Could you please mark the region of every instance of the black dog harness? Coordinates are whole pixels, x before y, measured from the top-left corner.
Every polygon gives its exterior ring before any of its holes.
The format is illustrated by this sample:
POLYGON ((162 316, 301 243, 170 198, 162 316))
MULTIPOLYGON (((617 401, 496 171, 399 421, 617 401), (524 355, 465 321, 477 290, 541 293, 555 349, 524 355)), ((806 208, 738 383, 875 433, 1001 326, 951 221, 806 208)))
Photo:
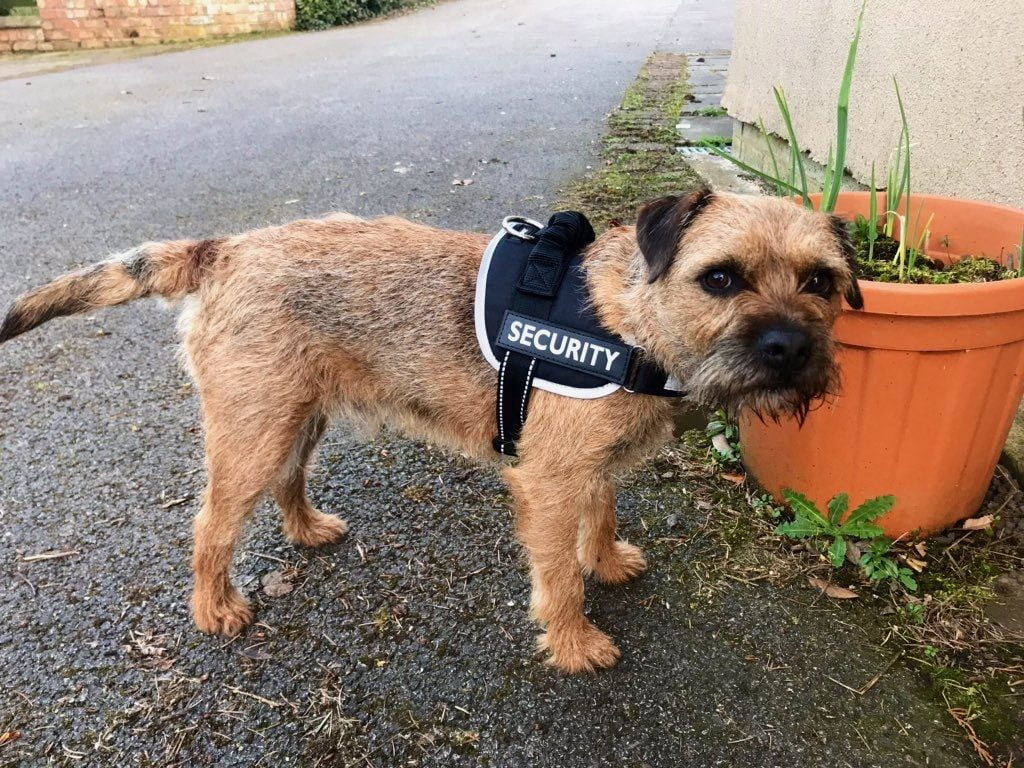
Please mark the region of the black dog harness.
POLYGON ((594 240, 594 232, 586 218, 578 212, 560 212, 551 217, 546 227, 527 219, 509 216, 484 253, 477 279, 475 303, 475 329, 483 356, 499 372, 496 405, 498 433, 492 444, 497 452, 513 457, 525 421, 532 387, 569 397, 588 399, 606 396, 623 387, 627 392, 670 397, 682 397, 681 385, 672 379, 640 349, 604 329, 591 308, 585 273, 581 266, 584 248, 594 240))

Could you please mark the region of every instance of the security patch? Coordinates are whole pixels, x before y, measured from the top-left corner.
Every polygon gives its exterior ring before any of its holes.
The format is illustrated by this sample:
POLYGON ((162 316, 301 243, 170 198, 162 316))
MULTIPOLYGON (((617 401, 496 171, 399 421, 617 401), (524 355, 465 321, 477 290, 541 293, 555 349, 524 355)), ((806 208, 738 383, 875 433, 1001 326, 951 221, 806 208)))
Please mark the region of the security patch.
POLYGON ((570 329, 542 320, 511 311, 506 311, 496 343, 501 348, 558 364, 620 385, 624 383, 629 369, 632 347, 570 329))

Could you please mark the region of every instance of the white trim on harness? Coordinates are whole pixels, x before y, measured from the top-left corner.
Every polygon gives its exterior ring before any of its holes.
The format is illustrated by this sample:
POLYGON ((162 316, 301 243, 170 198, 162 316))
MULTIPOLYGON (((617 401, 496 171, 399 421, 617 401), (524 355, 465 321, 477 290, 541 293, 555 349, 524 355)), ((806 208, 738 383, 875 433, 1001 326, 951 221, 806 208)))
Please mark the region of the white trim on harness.
MULTIPOLYGON (((475 329, 479 347, 485 359, 496 370, 500 370, 500 364, 492 350, 486 327, 484 310, 487 276, 494 251, 506 233, 502 228, 490 242, 483 255, 477 278, 474 307, 475 329)), ((606 396, 621 388, 619 384, 611 383, 592 388, 582 388, 567 386, 536 377, 533 381, 533 386, 543 390, 564 396, 579 399, 594 399, 606 396)))

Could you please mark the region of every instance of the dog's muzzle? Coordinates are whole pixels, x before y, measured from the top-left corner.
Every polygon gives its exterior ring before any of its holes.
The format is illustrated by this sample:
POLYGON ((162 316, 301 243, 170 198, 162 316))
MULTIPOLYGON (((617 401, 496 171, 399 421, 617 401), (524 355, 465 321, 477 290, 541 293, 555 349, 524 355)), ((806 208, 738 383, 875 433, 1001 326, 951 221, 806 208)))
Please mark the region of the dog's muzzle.
POLYGON ((826 332, 817 333, 812 329, 789 322, 772 322, 736 336, 720 339, 686 379, 693 399, 708 407, 723 408, 734 415, 744 410, 752 411, 762 418, 778 419, 786 416, 805 417, 816 401, 838 390, 839 373, 834 354, 834 344, 826 332))

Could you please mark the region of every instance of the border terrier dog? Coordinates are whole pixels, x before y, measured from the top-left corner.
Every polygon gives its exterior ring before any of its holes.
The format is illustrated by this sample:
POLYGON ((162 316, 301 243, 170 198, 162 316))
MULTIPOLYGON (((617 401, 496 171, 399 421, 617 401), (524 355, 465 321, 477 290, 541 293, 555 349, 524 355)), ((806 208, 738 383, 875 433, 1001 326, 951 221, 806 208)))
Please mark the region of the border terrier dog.
MULTIPOLYGON (((235 543, 257 501, 269 491, 281 507, 285 537, 299 545, 317 547, 344 537, 346 521, 316 509, 305 492, 310 457, 331 418, 341 416, 371 427, 383 425, 481 460, 500 461, 494 449, 496 373, 478 350, 473 315, 476 274, 490 236, 442 230, 392 217, 369 220, 340 213, 220 239, 147 243, 35 289, 17 299, 0 326, 1 343, 54 318, 155 296, 186 300, 180 323, 188 365, 200 393, 209 484, 194 523, 194 620, 203 632, 235 635, 253 619, 249 605, 228 577, 235 543)), ((812 402, 838 387, 832 330, 843 296, 856 309, 863 304, 851 266, 852 250, 841 220, 778 199, 719 194, 704 188, 649 203, 640 209, 636 227, 615 226, 588 247, 583 264, 594 308, 603 326, 639 348, 686 385, 690 400, 735 411, 748 407, 764 417, 803 416, 812 402)), ((532 614, 545 630, 538 639, 551 664, 568 673, 614 666, 621 652, 584 614, 584 575, 614 584, 639 576, 647 567, 640 549, 616 537, 615 477, 654 453, 670 437, 677 400, 620 391, 598 399, 572 399, 535 389, 518 449, 520 460, 501 469, 514 499, 517 533, 528 554, 532 580, 532 614)))

